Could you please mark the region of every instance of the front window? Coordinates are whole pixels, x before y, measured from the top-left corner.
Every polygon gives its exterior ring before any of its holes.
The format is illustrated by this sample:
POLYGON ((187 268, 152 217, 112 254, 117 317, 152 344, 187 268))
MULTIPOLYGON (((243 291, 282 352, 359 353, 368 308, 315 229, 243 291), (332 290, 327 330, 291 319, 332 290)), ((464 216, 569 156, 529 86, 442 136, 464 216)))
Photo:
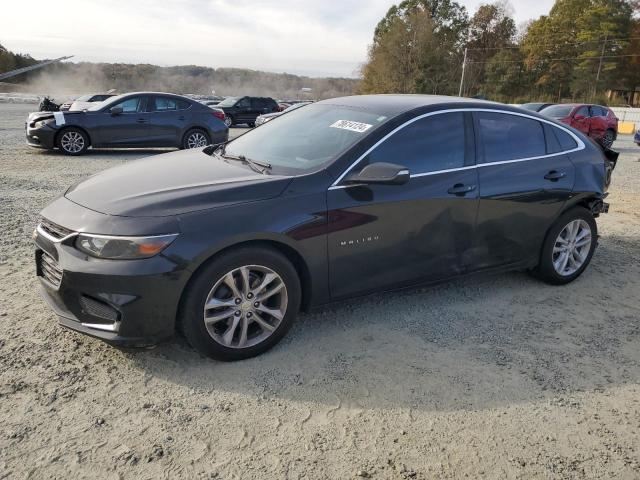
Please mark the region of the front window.
POLYGON ((243 156, 253 160, 271 164, 278 173, 291 174, 303 174, 327 165, 343 152, 364 138, 387 120, 387 117, 378 113, 339 106, 323 104, 314 104, 304 108, 297 109, 239 137, 228 144, 225 149, 225 154, 231 156, 243 156))
POLYGON ((145 111, 143 109, 143 97, 133 97, 121 102, 114 105, 111 107, 122 107, 123 113, 132 113, 145 111))

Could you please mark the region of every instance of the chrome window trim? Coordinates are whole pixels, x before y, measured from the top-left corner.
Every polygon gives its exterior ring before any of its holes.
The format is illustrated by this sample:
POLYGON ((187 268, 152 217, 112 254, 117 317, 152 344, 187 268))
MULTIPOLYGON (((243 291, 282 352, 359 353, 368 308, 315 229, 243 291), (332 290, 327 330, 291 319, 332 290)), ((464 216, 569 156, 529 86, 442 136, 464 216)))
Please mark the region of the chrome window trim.
POLYGON ((411 119, 397 127, 386 135, 372 146, 347 168, 329 188, 329 190, 347 188, 355 185, 339 185, 346 175, 360 162, 375 149, 393 135, 402 129, 418 120, 432 116, 446 113, 469 112, 482 112, 497 113, 518 116, 527 118, 548 124, 569 134, 577 144, 576 148, 555 153, 532 157, 484 163, 477 163, 473 165, 422 173, 410 174, 410 178, 434 175, 445 173, 481 168, 489 166, 521 162, 553 157, 579 151, 585 148, 584 142, 576 135, 568 129, 549 120, 536 117, 525 113, 489 108, 476 108, 461 108, 440 110, 420 115, 411 119))

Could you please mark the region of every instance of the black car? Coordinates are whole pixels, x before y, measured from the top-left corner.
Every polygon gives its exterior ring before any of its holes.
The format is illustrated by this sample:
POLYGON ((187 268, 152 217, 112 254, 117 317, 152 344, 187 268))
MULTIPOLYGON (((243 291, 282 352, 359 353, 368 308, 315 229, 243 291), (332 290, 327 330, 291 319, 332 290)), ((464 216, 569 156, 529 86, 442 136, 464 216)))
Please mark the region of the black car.
POLYGON ((195 148, 226 141, 228 137, 228 129, 224 123, 224 115, 194 100, 177 95, 147 92, 140 92, 115 96, 83 111, 63 112, 38 112, 30 114, 26 124, 26 136, 28 145, 39 148, 52 149, 57 148, 67 155, 79 155, 85 153, 89 146, 103 148, 164 147, 195 148))
POLYGON ((255 97, 245 96, 243 97, 228 97, 216 105, 216 108, 222 109, 226 115, 225 124, 229 127, 236 124, 247 124, 251 127, 255 126, 256 119, 260 115, 279 111, 279 106, 274 99, 267 97, 255 97))
POLYGON ((589 264, 597 243, 596 217, 607 210, 604 159, 601 149, 572 128, 539 115, 501 104, 447 97, 386 95, 348 97, 322 101, 296 110, 220 146, 153 156, 102 172, 74 186, 44 209, 35 233, 37 271, 44 295, 65 326, 119 345, 146 346, 168 339, 179 328, 198 351, 219 360, 243 359, 264 352, 282 338, 301 309, 349 297, 476 273, 523 269, 552 284, 565 284, 577 278, 589 264))
POLYGON ((537 112, 539 112, 545 108, 556 104, 550 103, 526 103, 519 106, 522 108, 526 110, 537 112))

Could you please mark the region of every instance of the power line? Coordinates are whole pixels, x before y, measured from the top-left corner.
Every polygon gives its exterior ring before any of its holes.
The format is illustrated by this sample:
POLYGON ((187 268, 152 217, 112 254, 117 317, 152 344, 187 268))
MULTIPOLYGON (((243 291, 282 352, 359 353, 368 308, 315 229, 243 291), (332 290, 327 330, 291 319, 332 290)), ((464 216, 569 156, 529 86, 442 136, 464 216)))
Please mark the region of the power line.
POLYGON ((550 46, 582 45, 594 43, 611 43, 634 40, 640 39, 640 37, 629 37, 625 38, 592 41, 570 42, 553 43, 541 44, 528 44, 524 43, 520 45, 516 45, 499 47, 486 47, 468 48, 469 51, 482 51, 491 50, 514 49, 520 49, 524 47, 531 48, 550 46))
MULTIPOLYGON (((584 60, 597 59, 633 57, 640 56, 640 54, 628 54, 624 55, 617 55, 603 56, 599 55, 595 56, 583 57, 554 58, 549 59, 545 58, 534 61, 540 62, 563 61, 575 60, 580 61, 584 60)), ((498 63, 525 63, 527 62, 526 58, 521 60, 501 61, 467 61, 467 64, 475 64, 498 63)))

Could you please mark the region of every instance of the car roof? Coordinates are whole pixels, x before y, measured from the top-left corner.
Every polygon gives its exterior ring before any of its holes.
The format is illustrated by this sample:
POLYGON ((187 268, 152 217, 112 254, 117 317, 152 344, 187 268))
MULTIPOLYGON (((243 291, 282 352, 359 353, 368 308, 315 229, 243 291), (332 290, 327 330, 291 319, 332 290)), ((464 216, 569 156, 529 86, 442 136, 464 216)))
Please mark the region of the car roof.
POLYGON ((440 107, 444 108, 449 107, 485 107, 498 108, 510 111, 521 111, 516 107, 512 107, 504 104, 482 100, 459 97, 433 95, 405 94, 380 94, 378 95, 359 95, 336 98, 315 102, 319 104, 342 106, 366 110, 371 110, 381 114, 390 115, 395 115, 407 112, 423 107, 440 107))

